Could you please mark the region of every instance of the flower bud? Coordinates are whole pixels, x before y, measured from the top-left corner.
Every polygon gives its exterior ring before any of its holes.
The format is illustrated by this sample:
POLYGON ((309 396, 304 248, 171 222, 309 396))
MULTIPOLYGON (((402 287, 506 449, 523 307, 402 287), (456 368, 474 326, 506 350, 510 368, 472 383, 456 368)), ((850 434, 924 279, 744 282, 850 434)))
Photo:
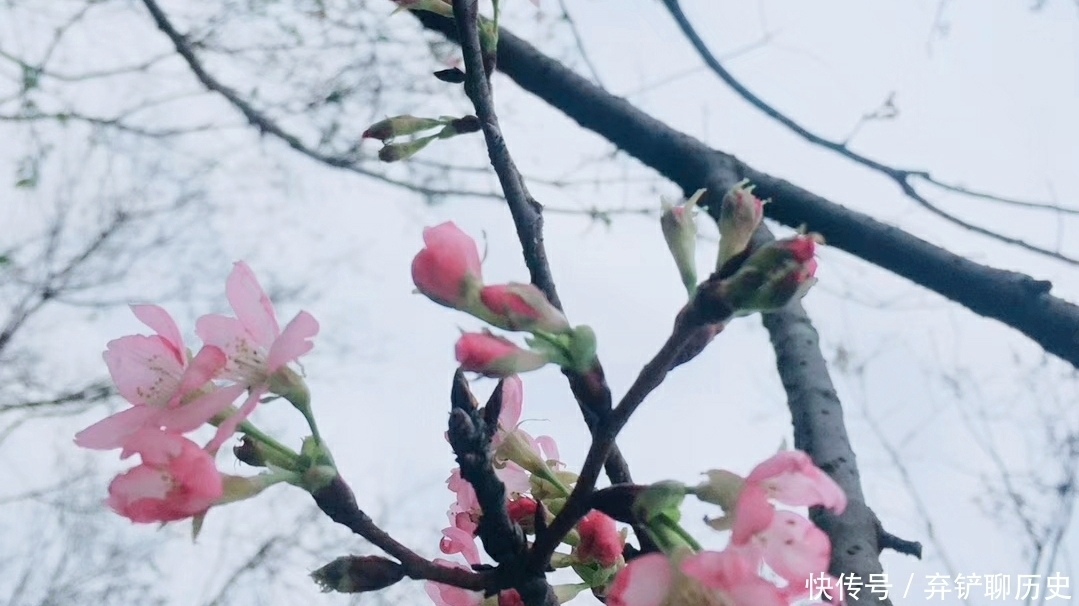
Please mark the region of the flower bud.
POLYGON ((386 558, 378 556, 342 556, 310 574, 312 578, 324 592, 358 593, 378 590, 391 586, 404 578, 405 574, 401 565, 386 558))
POLYGON ((767 311, 781 308, 791 301, 801 298, 816 281, 814 274, 818 263, 814 258, 815 246, 821 238, 815 234, 808 234, 772 242, 753 253, 736 273, 723 283, 723 296, 737 315, 745 315, 757 311, 767 311))
POLYGON ((614 565, 622 554, 622 550, 624 545, 622 536, 619 532, 613 519, 599 511, 593 510, 581 519, 577 526, 580 537, 580 541, 577 546, 575 552, 579 560, 583 562, 595 562, 604 567, 609 567, 614 565))
POLYGON ((387 144, 379 150, 378 156, 381 161, 389 163, 406 159, 417 153, 438 137, 436 134, 431 136, 418 138, 408 142, 396 144, 387 144))
POLYGON ((660 220, 661 227, 665 240, 678 268, 682 281, 688 292, 692 293, 696 289, 697 279, 695 260, 696 230, 694 215, 697 203, 706 190, 700 189, 683 205, 673 206, 665 201, 660 220))
POLYGON ((453 18, 452 6, 444 0, 393 0, 398 6, 393 14, 404 10, 433 12, 444 17, 453 18))
POLYGON ((721 203, 718 222, 720 237, 719 255, 716 267, 717 271, 730 259, 745 250, 763 217, 763 202, 752 193, 755 185, 748 185, 749 181, 745 179, 734 186, 726 193, 721 203))
POLYGON ((481 333, 464 333, 455 346, 456 358, 463 370, 477 372, 490 377, 501 378, 541 368, 549 362, 548 358, 538 353, 521 348, 506 339, 494 335, 488 332, 481 333))
POLYGON ((402 115, 384 119, 373 124, 362 134, 362 138, 373 138, 384 142, 395 137, 414 134, 438 127, 443 126, 446 122, 440 119, 422 118, 409 115, 402 115))
POLYGON ((526 533, 531 534, 535 533, 535 529, 536 513, 538 509, 538 505, 537 501, 529 497, 522 496, 507 502, 507 511, 510 519, 519 524, 526 533))
POLYGON ((481 289, 480 298, 483 304, 495 317, 487 319, 494 325, 509 330, 516 330, 534 332, 540 331, 556 334, 570 331, 570 326, 564 315, 548 301, 546 297, 536 286, 529 284, 510 283, 503 285, 487 286, 481 289))
POLYGON ((483 282, 479 254, 475 241, 450 221, 423 230, 424 247, 415 257, 411 267, 413 280, 419 291, 435 302, 451 308, 464 309, 476 301, 483 282))

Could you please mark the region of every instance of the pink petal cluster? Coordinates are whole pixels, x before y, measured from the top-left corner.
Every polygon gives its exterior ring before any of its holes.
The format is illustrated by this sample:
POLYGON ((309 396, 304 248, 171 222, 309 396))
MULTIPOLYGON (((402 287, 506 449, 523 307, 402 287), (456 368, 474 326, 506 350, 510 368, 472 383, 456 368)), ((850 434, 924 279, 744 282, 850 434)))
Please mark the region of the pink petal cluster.
POLYGON ((125 453, 138 453, 142 461, 140 465, 118 476, 110 483, 107 503, 116 513, 140 523, 175 521, 196 515, 207 510, 223 493, 223 480, 216 467, 212 456, 193 442, 178 434, 154 429, 142 429, 131 436, 124 445, 125 453))
POLYGON ((75 443, 86 448, 107 450, 120 448, 122 459, 138 453, 143 463, 114 479, 109 488, 109 507, 136 522, 167 522, 203 513, 222 495, 223 481, 213 462, 213 455, 269 388, 274 374, 312 348, 309 339, 317 333, 318 325, 310 315, 302 311, 282 332, 278 327, 273 308, 247 264, 237 262, 227 281, 226 292, 237 318, 211 315, 198 319, 196 331, 205 344, 190 360, 177 324, 164 309, 150 304, 131 307, 136 316, 156 334, 126 336, 109 342, 104 358, 118 391, 132 406, 106 418, 77 433, 75 443), (250 394, 239 412, 222 422, 214 438, 202 449, 183 435, 204 425, 244 394, 250 394))
MULTIPOLYGON (((823 506, 838 512, 845 510, 847 499, 841 488, 801 451, 783 451, 760 464, 745 478, 734 504, 731 544, 724 551, 704 551, 678 558, 676 564, 662 554, 651 554, 634 559, 618 575, 610 587, 607 603, 612 606, 659 606, 664 603, 709 604, 729 606, 786 606, 808 596, 807 579, 827 569, 831 548, 828 536, 803 516, 788 510, 776 510, 771 500, 793 506, 823 506), (758 575, 763 563, 787 583, 779 587, 758 575)), ((725 478, 734 476, 724 471, 725 478)))

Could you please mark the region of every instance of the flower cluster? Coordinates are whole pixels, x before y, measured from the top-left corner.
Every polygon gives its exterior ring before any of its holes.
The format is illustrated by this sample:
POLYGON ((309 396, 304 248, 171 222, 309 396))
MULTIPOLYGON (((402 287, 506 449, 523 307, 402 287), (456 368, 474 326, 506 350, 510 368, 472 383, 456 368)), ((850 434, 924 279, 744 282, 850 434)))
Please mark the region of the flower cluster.
MULTIPOLYGON (((496 429, 491 439, 490 450, 496 474, 505 486, 507 511, 511 520, 521 526, 527 535, 535 534, 536 515, 559 510, 577 476, 563 469, 556 444, 550 436, 533 437, 519 427, 522 412, 523 394, 521 379, 514 375, 502 380, 500 410, 496 429)), ((573 548, 570 554, 560 554, 559 567, 572 566, 583 577, 593 578, 602 571, 603 577, 595 582, 603 584, 623 562, 622 553, 625 537, 617 528, 614 520, 601 512, 593 510, 578 523, 576 531, 564 540, 573 548)), ((468 565, 482 564, 476 536, 482 514, 474 488, 461 475, 460 468, 454 468, 447 480, 447 486, 456 496, 447 514, 451 525, 443 530, 439 548, 446 555, 460 554, 468 565)), ((428 582, 427 592, 438 606, 476 606, 483 601, 481 593, 428 582)), ((564 602, 593 584, 584 583, 557 587, 556 591, 564 602)), ((498 602, 503 606, 519 603, 520 598, 513 589, 501 592, 498 602)), ((461 566, 445 559, 435 561, 444 566, 461 566)))
POLYGON ((804 517, 790 510, 777 510, 772 501, 791 506, 823 506, 839 513, 845 509, 847 500, 841 488, 800 451, 783 451, 757 466, 745 479, 727 471, 711 471, 707 482, 689 490, 700 499, 722 506, 727 516, 709 522, 716 529, 731 529, 730 544, 722 551, 696 550, 689 546, 663 542, 668 548, 668 554, 649 554, 632 560, 609 587, 607 603, 616 606, 644 606, 706 604, 733 606, 785 606, 806 598, 809 593, 807 579, 827 569, 831 548, 828 536, 804 517), (784 582, 778 585, 760 575, 759 571, 765 566, 784 582))
POLYGON ((197 319, 196 332, 204 344, 193 357, 185 347, 179 327, 164 309, 150 304, 131 307, 136 317, 156 333, 152 335, 129 335, 109 342, 103 356, 118 392, 131 406, 94 424, 75 435, 75 443, 85 448, 105 450, 121 449, 121 459, 138 453, 142 464, 116 477, 109 486, 108 505, 116 512, 136 522, 166 522, 202 515, 213 504, 253 495, 272 481, 264 477, 242 478, 220 474, 213 460, 218 450, 269 391, 281 395, 302 410, 308 410, 308 392, 300 376, 287 366, 312 348, 311 338, 318 333, 318 323, 309 313, 301 312, 281 331, 271 303, 248 266, 239 261, 227 279, 226 294, 235 316, 207 315, 197 319), (202 448, 185 435, 210 422, 218 427, 212 439, 202 448), (246 397, 238 409, 232 406, 246 391, 246 397))
POLYGON ((532 333, 528 350, 486 330, 462 335, 455 347, 456 357, 463 369, 494 377, 502 377, 537 369, 549 363, 584 371, 592 366, 595 356, 595 336, 587 326, 572 327, 560 310, 550 303, 545 295, 535 285, 515 283, 484 285, 480 257, 475 241, 450 221, 424 230, 423 235, 425 246, 412 261, 412 277, 418 291, 436 303, 468 313, 499 329, 532 333))

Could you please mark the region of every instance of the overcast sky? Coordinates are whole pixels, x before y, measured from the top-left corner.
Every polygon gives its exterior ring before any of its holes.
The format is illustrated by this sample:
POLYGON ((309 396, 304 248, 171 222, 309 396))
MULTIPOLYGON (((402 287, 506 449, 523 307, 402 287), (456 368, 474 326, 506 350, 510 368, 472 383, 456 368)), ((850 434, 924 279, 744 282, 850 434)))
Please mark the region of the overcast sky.
MULTIPOLYGON (((528 279, 507 211, 486 199, 453 199, 432 208, 406 191, 314 164, 248 129, 223 133, 229 151, 207 183, 216 211, 201 228, 216 236, 220 254, 197 279, 197 292, 218 296, 171 307, 192 340, 194 316, 224 307, 223 280, 236 259, 246 259, 267 285, 299 291, 278 309, 283 322, 302 307, 317 317, 323 329, 304 363, 326 439, 364 507, 396 510, 389 525, 433 557, 451 494, 441 485, 454 463, 444 434, 456 334, 481 323, 412 294, 409 267, 425 226, 452 219, 485 246, 484 276, 491 283, 528 279)), ((850 145, 867 156, 905 168, 927 169, 944 180, 1012 196, 1079 207, 1079 11, 1072 1, 1048 0, 1043 11, 1029 11, 1030 2, 916 1, 839 2, 685 0, 685 9, 718 55, 771 39, 726 64, 745 85, 809 129, 833 139, 847 138, 860 118, 893 97, 898 117, 863 125, 850 145)), ((1017 476, 1045 460, 1044 423, 1077 429, 1075 374, 1019 334, 827 246, 820 253, 819 283, 806 298, 844 406, 869 505, 892 533, 925 544, 924 561, 886 552, 882 562, 898 588, 914 573, 910 598, 923 596, 929 573, 1028 573, 1017 526, 987 515, 988 486, 1001 484, 994 456, 1017 476)), ((802 141, 734 95, 701 65, 659 3, 649 0, 586 0, 567 3, 605 87, 667 123, 768 172, 981 262, 1054 281, 1054 295, 1079 301, 1079 270, 954 228, 919 209, 884 178, 802 141)), ((639 482, 672 478, 694 483, 707 468, 726 468, 743 474, 792 438, 785 398, 759 317, 735 321, 700 358, 674 372, 627 426, 619 443, 639 482)), ((550 260, 570 322, 593 326, 610 385, 618 398, 662 342, 685 296, 654 219, 618 215, 609 228, 580 216, 551 214, 546 223, 550 260)), ((595 187, 557 188, 529 183, 541 202, 557 208, 653 207, 679 190, 633 162, 598 166, 612 148, 497 75, 494 81, 506 139, 522 171, 530 177, 612 179, 595 187)), ((199 545, 184 544, 182 531, 164 532, 190 572, 169 571, 179 604, 200 604, 220 581, 205 558, 237 523, 245 536, 258 537, 257 512, 274 501, 298 508, 304 495, 282 488, 210 515, 199 545)), ((569 467, 578 467, 589 444, 575 404, 557 368, 524 376, 526 431, 554 436, 569 467)), ((99 355, 107 340, 142 328, 121 308, 89 317, 79 310, 56 316, 63 329, 42 332, 52 363, 84 377, 104 372, 99 355)), ((1079 222, 1047 213, 1020 212, 924 190, 961 217, 1078 257, 1079 222)), ((0 449, 1 494, 49 481, 24 467, 32 452, 74 452, 69 433, 37 426, 0 449)), ((302 421, 280 404, 262 408, 255 419, 292 441, 301 437, 302 421)), ((476 160, 483 154, 479 137, 439 143, 429 157, 476 160)), ((7 192, 0 224, 25 221, 36 194, 7 192)), ((505 25, 525 37, 536 30, 532 5, 514 1, 505 25)), ((142 48, 165 49, 159 33, 146 18, 129 32, 142 48)), ((726 538, 695 522, 707 509, 690 505, 685 518, 705 543, 720 547, 726 538)), ((1070 531, 1056 568, 1068 575, 1079 534, 1070 531)), ((151 273, 123 286, 128 298, 154 291, 151 273)), ((551 50, 585 71, 564 34, 551 50)), ((430 113, 461 111, 461 100, 430 99, 430 113)), ((714 243, 703 239, 698 247, 701 273, 714 261, 714 243)), ((539 13, 549 19, 559 12, 558 1, 544 0, 539 13)), ((224 103, 195 109, 236 119, 224 103)), ((319 561, 285 574, 300 578, 319 561)), ((710 237, 715 230, 703 216, 700 231, 710 237)), ((474 388, 485 395, 494 382, 482 380, 474 388)), ((340 603, 317 597, 312 585, 310 603, 340 603)), ((342 552, 360 543, 346 538, 342 552)))

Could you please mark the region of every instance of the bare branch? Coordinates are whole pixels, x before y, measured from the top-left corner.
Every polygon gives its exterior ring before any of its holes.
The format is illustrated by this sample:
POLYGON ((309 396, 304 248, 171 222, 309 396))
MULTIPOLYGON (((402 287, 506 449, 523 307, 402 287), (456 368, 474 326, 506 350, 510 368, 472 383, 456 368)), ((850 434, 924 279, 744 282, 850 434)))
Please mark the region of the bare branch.
MULTIPOLYGON (((918 177, 938 186, 957 193, 971 193, 963 188, 945 184, 931 177, 928 172, 899 169, 886 165, 853 151, 844 143, 826 139, 806 129, 751 92, 727 71, 710 51, 682 10, 678 0, 663 0, 665 5, 698 54, 715 74, 749 103, 811 143, 835 152, 861 165, 887 176, 895 182, 906 195, 927 210, 947 221, 976 233, 1050 257, 1079 267, 1079 260, 1055 251, 1037 246, 1020 239, 1007 236, 964 220, 944 210, 918 193, 911 183, 912 178, 918 177)), ((1035 209, 1079 214, 1077 210, 1037 203, 1020 203, 1019 206, 1035 209)), ((982 194, 975 197, 1006 203, 1014 203, 1010 199, 982 194)))

